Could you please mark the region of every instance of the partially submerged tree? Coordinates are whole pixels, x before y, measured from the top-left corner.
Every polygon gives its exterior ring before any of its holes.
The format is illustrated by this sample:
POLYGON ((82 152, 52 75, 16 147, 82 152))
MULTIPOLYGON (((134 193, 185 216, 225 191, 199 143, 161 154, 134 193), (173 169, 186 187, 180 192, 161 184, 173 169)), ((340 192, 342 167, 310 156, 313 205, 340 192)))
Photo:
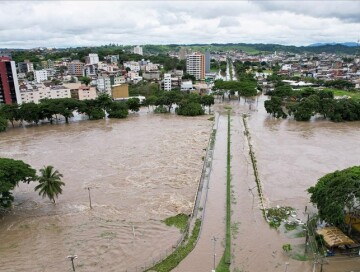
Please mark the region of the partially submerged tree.
POLYGON ((0 207, 4 207, 6 208, 10 207, 14 199, 11 191, 17 186, 19 182, 29 183, 30 182, 36 180, 36 171, 29 165, 20 160, 16 160, 7 158, 0 158, 0 207))
MULTIPOLYGON (((315 186, 310 187, 308 191, 311 195, 310 200, 317 208, 319 213, 319 217, 329 223, 340 227, 344 227, 345 218, 346 214, 350 214, 356 212, 360 212, 360 166, 355 166, 343 170, 330 173, 320 178, 315 186)), ((351 231, 351 223, 350 225, 349 232, 351 231)))
POLYGON ((62 193, 62 188, 60 188, 66 184, 60 180, 64 176, 57 171, 59 170, 55 170, 54 167, 49 165, 45 167, 45 166, 41 169, 40 170, 41 175, 38 178, 39 185, 35 186, 35 191, 39 191, 39 196, 40 194, 43 198, 47 197, 55 203, 55 196, 57 199, 58 195, 62 193))

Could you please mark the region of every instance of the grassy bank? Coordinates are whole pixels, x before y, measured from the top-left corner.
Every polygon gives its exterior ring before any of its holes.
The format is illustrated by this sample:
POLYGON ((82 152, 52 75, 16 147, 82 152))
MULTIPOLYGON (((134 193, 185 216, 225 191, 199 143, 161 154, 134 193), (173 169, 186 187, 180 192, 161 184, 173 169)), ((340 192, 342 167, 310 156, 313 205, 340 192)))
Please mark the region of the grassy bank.
POLYGON ((165 259, 161 262, 145 271, 148 271, 167 272, 172 270, 173 269, 194 249, 200 230, 201 224, 201 220, 197 219, 194 226, 191 236, 186 240, 171 254, 165 259))
POLYGON ((328 88, 330 89, 324 89, 330 91, 332 91, 335 97, 336 96, 348 96, 355 100, 360 100, 360 91, 356 92, 352 92, 336 89, 332 89, 328 88))
POLYGON ((188 224, 189 216, 185 214, 178 214, 178 215, 171 217, 168 218, 164 220, 164 223, 168 226, 174 226, 180 229, 181 232, 184 232, 186 229, 188 224))
POLYGON ((231 145, 231 126, 230 111, 228 111, 228 128, 227 135, 228 133, 227 142, 227 170, 226 193, 226 225, 225 244, 225 248, 224 253, 216 269, 217 272, 226 272, 230 271, 231 255, 231 149, 230 151, 231 145))

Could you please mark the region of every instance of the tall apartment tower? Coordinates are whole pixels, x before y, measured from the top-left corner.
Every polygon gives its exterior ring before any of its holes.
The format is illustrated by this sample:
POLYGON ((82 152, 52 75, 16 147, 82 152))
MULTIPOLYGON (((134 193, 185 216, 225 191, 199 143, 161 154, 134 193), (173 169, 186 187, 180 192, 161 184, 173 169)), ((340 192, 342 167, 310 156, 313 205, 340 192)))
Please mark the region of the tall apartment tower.
POLYGON ((11 61, 11 59, 7 57, 0 57, 0 104, 9 104, 16 103, 21 104, 21 97, 19 87, 18 79, 16 69, 15 61, 11 61))
POLYGON ((186 65, 187 73, 194 76, 196 79, 197 80, 201 80, 205 78, 205 55, 200 53, 196 52, 192 54, 187 56, 186 61, 186 65))
POLYGON ((140 46, 136 46, 133 48, 133 52, 134 54, 143 55, 143 48, 140 46))

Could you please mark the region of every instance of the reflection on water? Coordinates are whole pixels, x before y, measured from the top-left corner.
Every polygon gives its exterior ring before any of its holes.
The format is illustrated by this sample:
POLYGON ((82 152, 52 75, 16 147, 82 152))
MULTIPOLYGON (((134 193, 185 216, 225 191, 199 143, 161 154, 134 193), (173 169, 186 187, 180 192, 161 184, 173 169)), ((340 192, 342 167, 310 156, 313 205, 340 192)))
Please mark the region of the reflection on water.
POLYGON ((123 120, 107 120, 75 122, 71 124, 45 125, 11 129, 0 137, 0 156, 23 160, 38 169, 45 165, 52 165, 64 175, 65 189, 55 205, 33 192, 34 184, 27 185, 21 184, 15 191, 15 208, 9 213, 3 215, 0 224, 0 266, 2 271, 68 271, 69 262, 65 257, 70 254, 78 254, 77 271, 123 271, 127 268, 139 267, 159 254, 176 242, 180 235, 177 229, 168 227, 160 221, 169 216, 182 212, 187 213, 191 212, 193 198, 201 172, 202 161, 212 124, 206 117, 185 118, 172 115, 155 115, 142 112, 123 120), (93 210, 89 210, 88 187, 90 187, 93 210))

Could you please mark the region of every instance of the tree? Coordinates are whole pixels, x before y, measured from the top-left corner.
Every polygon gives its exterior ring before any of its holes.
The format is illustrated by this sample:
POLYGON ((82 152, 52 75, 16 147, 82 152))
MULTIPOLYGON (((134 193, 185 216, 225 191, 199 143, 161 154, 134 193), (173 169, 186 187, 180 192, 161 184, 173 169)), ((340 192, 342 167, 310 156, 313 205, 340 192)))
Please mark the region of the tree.
POLYGON ((55 203, 55 197, 57 198, 59 194, 63 193, 62 192, 62 188, 60 188, 66 184, 60 180, 64 176, 57 171, 59 170, 55 170, 53 166, 50 165, 45 167, 45 166, 41 169, 40 170, 41 175, 37 179, 39 183, 40 184, 35 187, 35 191, 39 191, 39 196, 40 194, 43 198, 47 197, 55 203))
POLYGON ((282 100, 280 97, 272 96, 270 100, 265 101, 264 104, 266 111, 276 118, 286 118, 287 116, 287 114, 283 111, 282 104, 282 100))
POLYGON ((177 112, 179 115, 190 116, 204 115, 204 111, 203 109, 199 103, 192 102, 186 101, 182 101, 184 102, 181 102, 177 112))
POLYGON ((30 182, 36 180, 36 171, 29 165, 20 160, 16 160, 7 158, 0 158, 0 207, 6 208, 10 207, 12 202, 13 202, 14 198, 11 191, 17 186, 19 182, 29 183, 30 182))
POLYGON ((191 75, 187 73, 186 73, 182 76, 183 77, 181 78, 186 80, 187 79, 192 81, 193 82, 197 81, 196 80, 196 79, 194 75, 191 75))
POLYGON ((104 111, 108 111, 109 107, 112 105, 113 101, 109 94, 103 93, 102 93, 98 95, 98 96, 95 100, 99 107, 103 109, 104 111))
POLYGON ((84 76, 79 78, 81 82, 87 86, 90 84, 91 80, 91 78, 89 77, 84 76))
POLYGON ((39 122, 42 118, 41 114, 41 110, 38 104, 36 104, 33 102, 28 102, 30 103, 25 103, 21 104, 19 111, 19 118, 20 120, 24 120, 30 123, 34 121, 37 125, 39 122))
POLYGON ((0 132, 2 132, 6 131, 8 124, 8 123, 7 119, 6 119, 1 116, 0 117, 0 132))
POLYGON ((91 120, 96 120, 101 119, 105 117, 105 114, 103 110, 95 100, 84 100, 79 102, 78 112, 84 114, 86 114, 89 118, 91 120))
POLYGON ((201 103, 204 107, 207 106, 209 107, 209 115, 210 113, 211 105, 214 105, 214 96, 212 95, 205 95, 201 97, 201 103))
POLYGON ((110 105, 109 109, 109 113, 108 117, 111 118, 126 118, 128 115, 128 107, 126 103, 124 102, 114 102, 110 105))
POLYGON ((127 100, 126 103, 128 106, 129 110, 130 110, 134 112, 138 112, 140 108, 140 100, 137 98, 131 98, 127 100))
POLYGON ((342 170, 327 174, 319 179, 315 186, 309 187, 307 192, 311 194, 310 201, 317 207, 320 218, 328 223, 344 228, 345 227, 344 222, 346 214, 349 214, 360 211, 360 166, 355 166, 342 170))

